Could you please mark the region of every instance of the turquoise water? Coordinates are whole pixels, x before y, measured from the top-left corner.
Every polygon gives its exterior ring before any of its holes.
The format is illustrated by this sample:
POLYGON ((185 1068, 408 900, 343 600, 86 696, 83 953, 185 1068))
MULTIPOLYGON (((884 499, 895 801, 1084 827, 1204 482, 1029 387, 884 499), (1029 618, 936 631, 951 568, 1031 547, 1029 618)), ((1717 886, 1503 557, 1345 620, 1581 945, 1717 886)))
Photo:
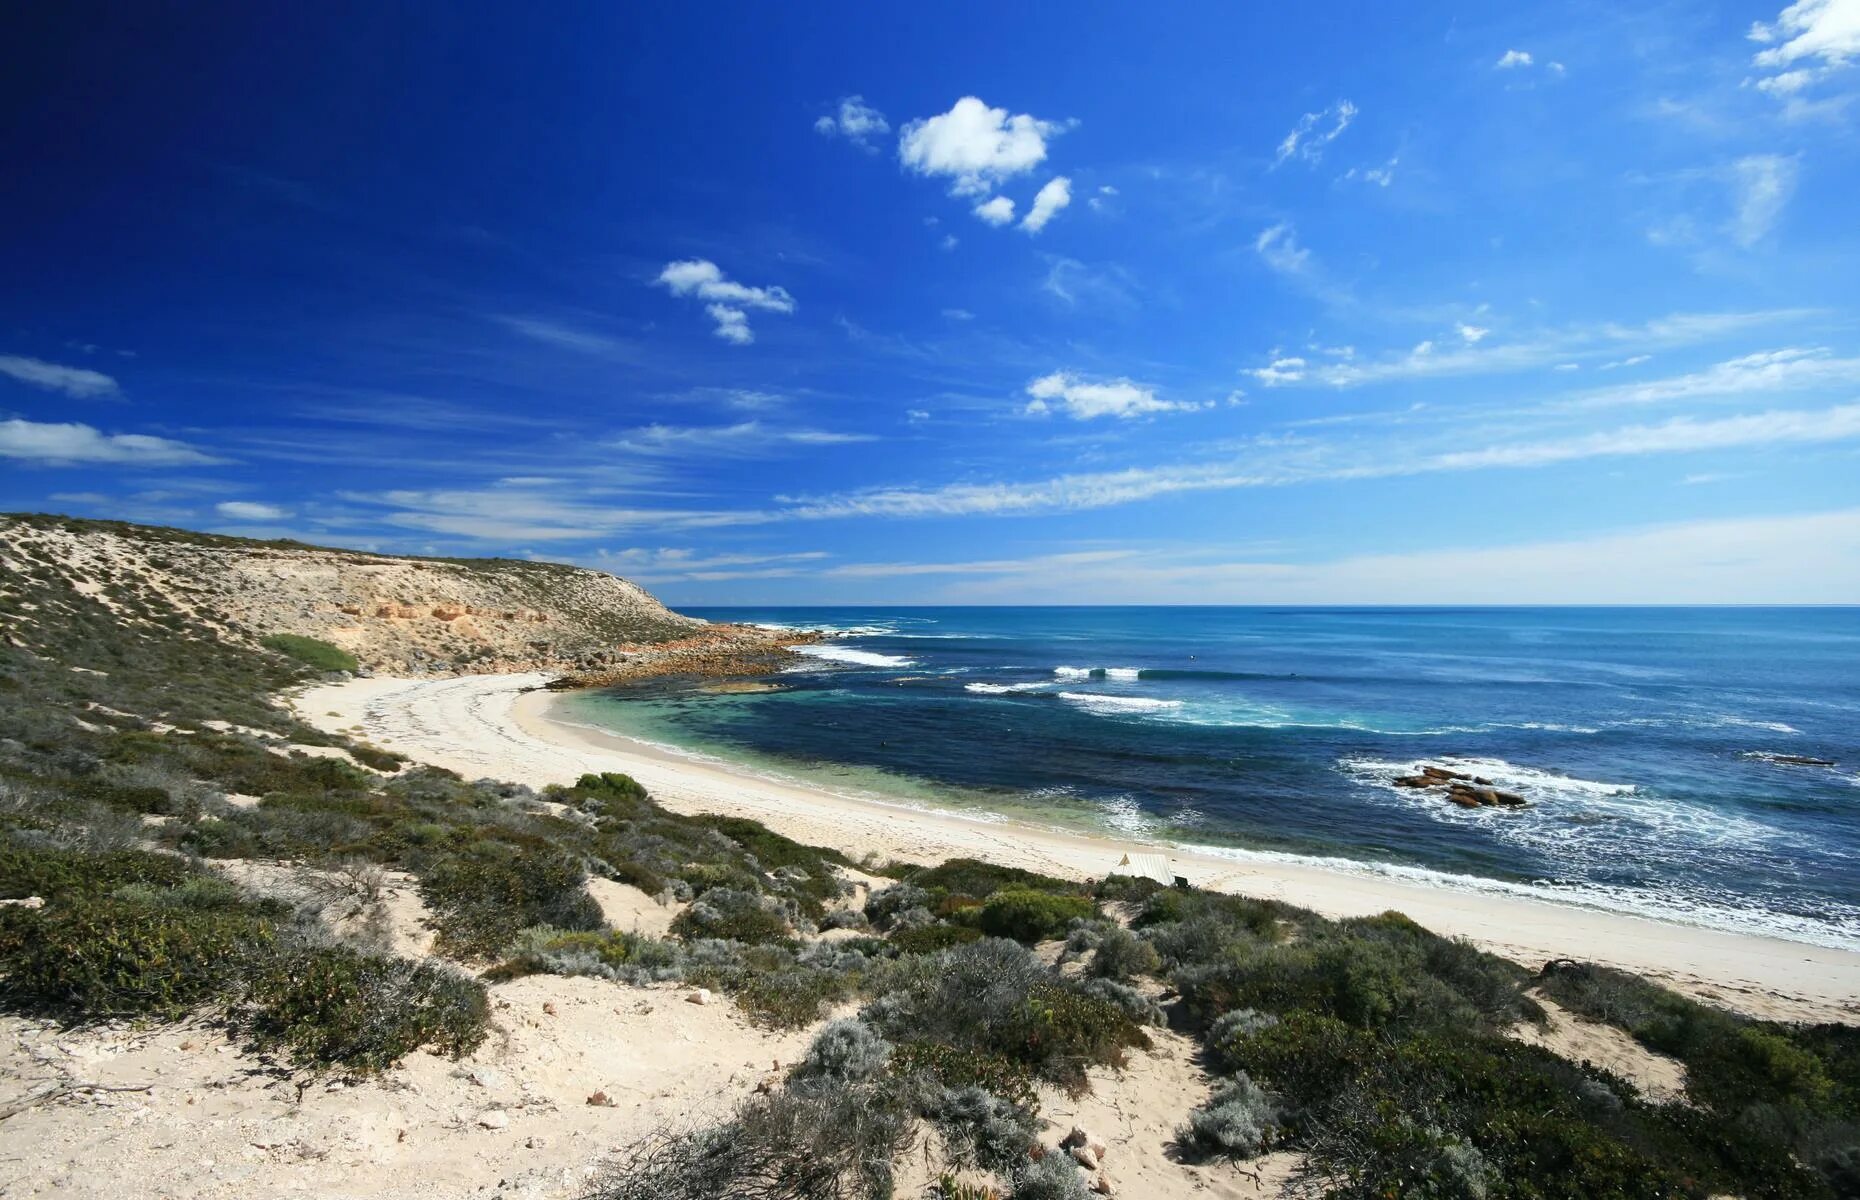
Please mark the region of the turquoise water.
POLYGON ((1686 609, 827 608, 690 610, 703 617, 838 631, 771 693, 721 696, 677 680, 578 697, 580 718, 629 734, 846 789, 1246 854, 1336 859, 1453 886, 1546 894, 1579 903, 1860 949, 1860 609, 1686 609), (1530 799, 1526 810, 1466 810, 1391 783, 1421 761, 1464 767, 1530 799), (1779 764, 1774 754, 1834 760, 1832 767, 1779 764))

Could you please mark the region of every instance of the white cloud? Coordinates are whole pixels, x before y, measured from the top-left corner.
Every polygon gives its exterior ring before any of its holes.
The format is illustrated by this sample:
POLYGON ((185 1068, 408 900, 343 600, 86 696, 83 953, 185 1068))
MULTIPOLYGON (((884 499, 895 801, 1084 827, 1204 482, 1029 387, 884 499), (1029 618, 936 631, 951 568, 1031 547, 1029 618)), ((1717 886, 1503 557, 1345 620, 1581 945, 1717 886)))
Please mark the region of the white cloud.
POLYGON ((1280 222, 1264 230, 1256 237, 1254 248, 1265 263, 1276 272, 1287 275, 1301 275, 1310 268, 1310 252, 1298 244, 1295 232, 1288 222, 1280 222))
POLYGON ((1582 408, 1653 404, 1709 396, 1721 396, 1838 386, 1860 383, 1860 358, 1836 358, 1827 348, 1787 348, 1734 358, 1693 373, 1643 383, 1615 386, 1587 393, 1571 402, 1570 407, 1582 408))
POLYGON ((706 311, 716 323, 715 335, 740 346, 754 341, 746 310, 752 309, 785 314, 794 312, 796 306, 792 296, 782 287, 753 287, 729 280, 715 264, 707 260, 683 260, 668 263, 656 280, 677 296, 698 298, 707 301, 706 311))
POLYGON ((1534 61, 1531 52, 1514 49, 1508 49, 1497 61, 1494 65, 1496 69, 1514 69, 1532 66, 1534 61))
POLYGON ((1015 206, 1012 200, 1004 196, 995 196, 975 205, 972 210, 977 218, 993 226, 999 227, 1013 222, 1015 206))
POLYGON ((890 127, 881 111, 865 104, 862 96, 854 95, 841 98, 836 113, 820 117, 813 127, 822 135, 842 137, 869 152, 876 153, 877 149, 872 143, 872 139, 889 132, 890 127))
POLYGON ((1753 155, 1740 159, 1732 165, 1731 174, 1735 212, 1730 228, 1734 241, 1747 249, 1762 240, 1775 225, 1795 188, 1798 162, 1792 157, 1773 155, 1753 155))
POLYGON ((1812 310, 1788 309, 1738 313, 1674 314, 1637 325, 1604 324, 1543 331, 1511 341, 1485 340, 1478 344, 1420 354, 1413 351, 1380 360, 1359 359, 1315 365, 1304 377, 1307 382, 1335 387, 1347 387, 1429 376, 1496 374, 1567 365, 1571 370, 1581 364, 1570 360, 1583 355, 1619 355, 1625 348, 1640 353, 1655 349, 1715 342, 1742 332, 1813 315, 1812 310))
POLYGON ((1371 455, 1342 459, 1313 445, 1267 446, 1251 457, 1067 475, 1029 482, 953 484, 934 488, 885 488, 793 501, 784 516, 806 519, 849 517, 911 517, 1012 514, 1105 508, 1175 494, 1283 486, 1311 482, 1379 479, 1502 468, 1516 470, 1580 461, 1860 440, 1860 403, 1820 410, 1781 410, 1709 420, 1683 418, 1568 437, 1501 443, 1473 449, 1444 451, 1382 446, 1371 455))
POLYGON ((504 487, 487 489, 421 490, 406 489, 377 493, 341 492, 339 497, 352 503, 388 510, 375 521, 393 527, 499 543, 538 541, 586 540, 630 529, 688 529, 754 524, 767 520, 766 514, 747 512, 609 507, 580 499, 564 500, 546 490, 504 487))
POLYGON ((1034 169, 1047 155, 1047 139, 1063 131, 1064 125, 1023 114, 1010 116, 1006 108, 993 108, 972 95, 960 98, 947 113, 907 123, 900 133, 899 160, 916 174, 947 177, 955 195, 985 195, 1000 182, 1034 169))
POLYGON ((1036 195, 1031 208, 1020 226, 1029 233, 1039 233, 1058 212, 1067 207, 1071 200, 1070 179, 1060 175, 1043 186, 1036 195))
POLYGON ((1652 355, 1641 354, 1630 356, 1624 359, 1603 363, 1598 369, 1606 371, 1635 366, 1650 361, 1652 355))
POLYGON ((1490 333, 1489 329, 1465 323, 1457 324, 1457 329, 1464 342, 1470 345, 1475 345, 1483 340, 1490 333))
POLYGON ((1322 111, 1306 113, 1280 143, 1272 165, 1274 169, 1294 156, 1312 165, 1320 161, 1326 148, 1346 130, 1359 110, 1349 100, 1340 100, 1322 111), (1323 123, 1328 123, 1328 128, 1319 128, 1323 123))
POLYGON ((1276 357, 1265 367, 1253 369, 1247 372, 1262 383, 1270 387, 1288 383, 1296 383, 1302 381, 1307 373, 1308 363, 1303 357, 1276 357))
POLYGON ((536 341, 594 355, 609 356, 631 355, 635 347, 622 340, 545 319, 516 315, 495 315, 492 320, 510 330, 536 341))
POLYGON ((291 515, 289 510, 270 504, 246 501, 227 501, 218 503, 215 507, 218 514, 229 519, 245 521, 267 521, 284 519, 291 515))
POLYGON ((947 319, 955 321, 966 322, 974 319, 974 314, 968 310, 955 307, 942 309, 942 315, 947 319))
POLYGON ((1090 197, 1087 202, 1093 211, 1104 211, 1111 207, 1112 200, 1119 194, 1118 189, 1111 185, 1101 185, 1097 190, 1096 194, 1090 197))
POLYGON ((987 572, 938 588, 930 598, 937 602, 1038 604, 1071 602, 1080 594, 1108 604, 1227 603, 1298 605, 1372 604, 1439 605, 1536 603, 1596 604, 1844 603, 1860 592, 1860 508, 1813 513, 1724 518, 1625 528, 1515 544, 1420 549, 1315 561, 1291 561, 1275 555, 1238 559, 1213 551, 1142 550, 1097 560, 1029 560, 1022 571, 987 572))
POLYGON ((1388 188, 1392 183, 1400 159, 1398 155, 1390 158, 1380 167, 1352 167, 1341 176, 1342 181, 1361 181, 1382 188, 1388 188))
POLYGON ((14 419, 0 422, 0 457, 57 465, 85 463, 108 463, 129 466, 179 466, 220 464, 229 460, 210 455, 186 443, 162 437, 131 434, 106 435, 91 426, 77 423, 42 423, 14 419))
POLYGON ((777 553, 728 553, 704 555, 690 548, 662 548, 597 549, 592 559, 603 569, 625 575, 641 583, 659 583, 777 577, 799 573, 801 565, 829 558, 824 551, 777 553))
POLYGON ((749 456, 772 449, 790 446, 817 446, 859 443, 877 440, 874 435, 821 430, 773 427, 751 419, 730 425, 678 426, 656 423, 628 431, 610 443, 615 448, 643 455, 688 455, 702 453, 724 456, 749 456))
POLYGON ((946 234, 940 244, 940 249, 946 252, 952 251, 959 243, 959 239, 953 234, 946 234))
POLYGON ((1860 55, 1860 0, 1798 0, 1783 9, 1773 23, 1755 22, 1749 33, 1750 39, 1765 46, 1753 56, 1753 64, 1761 70, 1775 72, 1758 81, 1757 87, 1773 95, 1791 97, 1807 89, 1810 85, 1851 65, 1860 55))
POLYGON ((84 399, 116 395, 120 391, 117 381, 108 375, 89 369, 60 365, 29 357, 0 355, 0 374, 32 386, 59 392, 76 399, 84 399))
POLYGON ((1089 420, 1106 416, 1126 419, 1149 414, 1177 411, 1191 411, 1201 406, 1191 403, 1166 401, 1158 398, 1153 388, 1124 378, 1090 381, 1069 372, 1060 371, 1035 379, 1024 389, 1031 398, 1024 411, 1040 416, 1058 410, 1077 420, 1089 420))

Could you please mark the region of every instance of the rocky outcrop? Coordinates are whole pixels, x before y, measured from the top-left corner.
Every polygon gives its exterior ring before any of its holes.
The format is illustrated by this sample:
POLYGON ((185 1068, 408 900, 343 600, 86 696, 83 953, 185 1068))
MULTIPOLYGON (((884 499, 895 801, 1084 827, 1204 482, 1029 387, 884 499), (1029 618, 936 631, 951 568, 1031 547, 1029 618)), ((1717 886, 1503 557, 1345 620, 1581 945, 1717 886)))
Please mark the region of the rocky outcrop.
POLYGON ((53 517, 0 516, 0 566, 37 570, 52 562, 72 588, 108 606, 127 624, 143 620, 132 597, 150 591, 223 637, 252 643, 281 632, 318 638, 349 651, 367 671, 407 675, 519 671, 583 674, 629 668, 640 670, 655 646, 679 646, 680 660, 725 662, 734 655, 767 656, 780 648, 768 632, 719 626, 674 613, 639 586, 604 572, 559 564, 501 559, 416 558, 206 535, 179 530, 53 517), (31 556, 9 554, 8 547, 29 547, 31 556))
POLYGON ((1528 802, 1521 795, 1495 788, 1488 779, 1430 764, 1423 764, 1416 773, 1393 780, 1395 787, 1439 791, 1452 803, 1464 808, 1474 809, 1484 807, 1524 807, 1528 802))

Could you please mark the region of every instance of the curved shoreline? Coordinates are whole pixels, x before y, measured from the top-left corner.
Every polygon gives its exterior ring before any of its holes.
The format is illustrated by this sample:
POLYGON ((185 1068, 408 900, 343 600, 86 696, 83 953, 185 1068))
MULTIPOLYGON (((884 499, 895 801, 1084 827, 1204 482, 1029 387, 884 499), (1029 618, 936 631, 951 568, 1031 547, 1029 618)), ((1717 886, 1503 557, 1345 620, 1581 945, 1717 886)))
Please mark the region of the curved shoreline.
POLYGON ((807 784, 770 778, 551 717, 556 694, 537 690, 549 677, 532 674, 425 679, 359 679, 307 689, 294 701, 302 719, 325 730, 355 732, 385 748, 474 777, 487 776, 535 785, 567 783, 592 770, 632 774, 668 809, 751 817, 796 840, 835 847, 856 857, 867 853, 927 863, 962 855, 1079 879, 1109 873, 1125 853, 1166 856, 1173 873, 1205 888, 1277 899, 1339 918, 1398 909, 1436 932, 1458 936, 1533 967, 1555 957, 1584 958, 1655 976, 1689 993, 1762 1016, 1784 1019, 1860 1021, 1860 953, 1753 934, 1730 932, 1489 891, 1463 889, 1366 873, 1182 847, 1172 851, 1147 843, 833 793, 807 784))

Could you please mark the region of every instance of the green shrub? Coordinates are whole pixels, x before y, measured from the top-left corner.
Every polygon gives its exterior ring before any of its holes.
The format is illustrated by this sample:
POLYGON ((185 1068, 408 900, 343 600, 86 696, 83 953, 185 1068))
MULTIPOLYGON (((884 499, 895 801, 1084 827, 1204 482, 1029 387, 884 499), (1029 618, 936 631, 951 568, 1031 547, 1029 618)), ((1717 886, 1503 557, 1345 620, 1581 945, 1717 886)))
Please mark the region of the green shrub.
POLYGON ((850 997, 854 980, 843 973, 797 966, 783 969, 748 971, 725 983, 737 1005, 755 1022, 776 1029, 802 1028, 820 1019, 831 1006, 850 997))
POLYGON ((359 665, 355 657, 342 649, 322 640, 294 634, 279 633, 268 636, 261 641, 262 645, 317 670, 332 672, 355 672, 359 665))
POLYGON ((1093 890, 1095 897, 1102 902, 1143 903, 1157 892, 1165 890, 1165 885, 1145 876, 1134 876, 1118 874, 1111 874, 1100 880, 1093 890))
POLYGON ((1217 1086, 1207 1103, 1192 1111, 1188 1123, 1177 1131, 1177 1139, 1180 1144, 1208 1156, 1222 1155, 1234 1158, 1253 1158, 1269 1147, 1277 1130, 1281 1110, 1276 1099, 1259 1086, 1243 1071, 1230 1080, 1217 1086))
POLYGON ((1095 903, 1087 897, 1018 888, 993 893, 981 908, 978 925, 987 935, 1008 938, 1025 943, 1033 943, 1062 937, 1071 921, 1095 916, 1095 903))
POLYGON ((751 945, 785 941, 790 933, 787 920, 754 892, 728 888, 716 888, 706 892, 672 921, 671 932, 686 940, 712 938, 735 941, 751 945))
POLYGON ((895 1045, 890 1064, 892 1073, 900 1078, 921 1075, 952 1091, 973 1088, 978 1088, 1031 1112, 1038 1112, 1038 1095, 1032 1075, 1026 1065, 996 1054, 972 1048, 963 1048, 932 1041, 914 1040, 895 1045))
POLYGON ((197 875, 197 870, 176 856, 135 850, 119 850, 96 853, 73 849, 29 847, 0 841, 0 898, 15 899, 37 896, 51 901, 63 897, 104 895, 130 883, 172 888, 197 875))
POLYGON ((285 1051, 297 1065, 317 1069, 384 1071, 421 1046, 457 1058, 475 1049, 485 1038, 489 1012, 482 984, 437 964, 371 956, 343 947, 298 950, 274 956, 252 974, 239 1015, 239 1024, 261 1048, 285 1051))
POLYGON ((583 869, 561 851, 549 846, 521 847, 499 842, 478 841, 459 853, 442 858, 421 876, 420 886, 438 932, 437 944, 445 952, 469 958, 496 958, 524 928, 541 925, 573 930, 599 929, 603 923, 600 908, 585 891, 583 869))
POLYGON ((1137 975, 1152 974, 1160 968, 1161 960, 1155 948, 1148 942, 1120 927, 1113 926, 1100 937, 1089 966, 1091 975, 1120 982, 1137 975))
POLYGON ((904 881, 930 892, 986 897, 998 891, 1011 889, 1071 893, 1081 893, 1085 889, 1079 884, 1030 871, 966 858, 949 859, 938 866, 911 871, 904 876, 904 881))
POLYGON ((72 1021, 149 1015, 175 1018, 220 995, 237 975, 244 961, 273 942, 272 926, 244 911, 221 908, 199 909, 110 898, 88 897, 63 900, 40 910, 0 909, 0 1001, 8 1010, 44 1013, 72 1021))
POLYGON ((901 952, 908 954, 928 954, 978 940, 984 935, 974 927, 944 923, 896 929, 889 935, 888 941, 901 952))

